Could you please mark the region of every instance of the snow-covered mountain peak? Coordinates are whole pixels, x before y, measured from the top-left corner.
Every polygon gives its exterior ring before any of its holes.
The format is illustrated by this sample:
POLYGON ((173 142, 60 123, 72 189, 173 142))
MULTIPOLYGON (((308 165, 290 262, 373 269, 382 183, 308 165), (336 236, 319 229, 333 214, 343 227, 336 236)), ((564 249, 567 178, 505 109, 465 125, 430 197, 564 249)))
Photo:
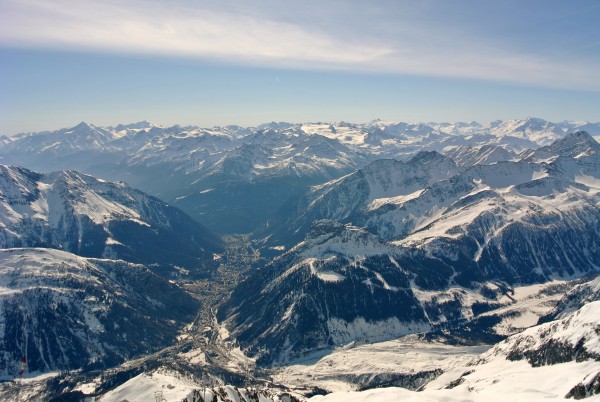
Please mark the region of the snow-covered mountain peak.
POLYGON ((286 122, 276 122, 272 121, 274 122, 260 124, 256 127, 258 130, 267 129, 276 129, 274 130, 281 129, 287 129, 298 125, 292 123, 286 122))
POLYGON ((497 136, 511 136, 532 141, 541 145, 546 145, 563 137, 567 129, 561 126, 561 125, 549 122, 542 119, 530 117, 524 120, 509 120, 502 122, 492 129, 492 132, 497 136))
POLYGON ((448 159, 445 156, 436 151, 422 151, 418 153, 411 159, 411 163, 420 164, 439 163, 448 159))
POLYGON ((370 255, 375 255, 394 252, 394 248, 385 244, 375 235, 361 228, 348 224, 344 225, 334 221, 328 220, 320 220, 314 222, 306 236, 304 241, 300 243, 289 251, 290 254, 298 254, 305 258, 317 258, 322 259, 334 256, 345 256, 350 259, 359 258, 370 255))
POLYGON ((337 125, 326 123, 315 123, 313 124, 304 124, 301 126, 301 130, 308 135, 317 135, 338 141, 342 144, 351 145, 360 145, 365 143, 367 132, 359 127, 347 124, 343 125, 337 125))
POLYGON ((481 164, 493 164, 499 162, 511 160, 516 157, 515 153, 511 152, 500 146, 492 144, 486 144, 473 147, 464 144, 459 146, 452 146, 445 148, 445 154, 456 162, 457 165, 461 167, 468 167, 481 164))
POLYGON ((453 160, 435 151, 424 151, 419 153, 405 163, 392 160, 384 160, 374 162, 363 169, 364 174, 369 187, 369 202, 380 199, 407 195, 423 189, 436 182, 442 180, 452 177, 457 171, 456 165, 453 160))
POLYGON ((523 160, 536 161, 542 161, 550 163, 555 161, 560 158, 565 159, 571 159, 580 160, 600 157, 600 146, 596 140, 585 131, 577 131, 566 135, 565 137, 557 140, 551 144, 535 150, 529 150, 520 155, 523 160))
MULTIPOLYGON (((92 129, 92 126, 87 123, 84 121, 82 121, 71 129, 73 131, 88 130, 92 129)), ((72 131, 66 131, 68 132, 66 133, 70 132, 72 131)))
POLYGON ((600 152, 600 147, 597 141, 585 131, 579 131, 568 134, 563 138, 558 140, 553 144, 549 148, 563 156, 578 158, 590 151, 596 153, 600 152))
POLYGON ((19 247, 36 246, 63 249, 84 256, 122 258, 137 262, 159 262, 191 267, 199 267, 212 260, 212 253, 220 249, 220 240, 180 211, 123 183, 112 183, 73 171, 64 171, 41 174, 22 168, 0 165, 0 247, 19 247))
POLYGON ((145 120, 134 123, 126 124, 119 124, 113 128, 118 132, 125 130, 136 130, 149 129, 155 126, 159 127, 158 126, 145 120))

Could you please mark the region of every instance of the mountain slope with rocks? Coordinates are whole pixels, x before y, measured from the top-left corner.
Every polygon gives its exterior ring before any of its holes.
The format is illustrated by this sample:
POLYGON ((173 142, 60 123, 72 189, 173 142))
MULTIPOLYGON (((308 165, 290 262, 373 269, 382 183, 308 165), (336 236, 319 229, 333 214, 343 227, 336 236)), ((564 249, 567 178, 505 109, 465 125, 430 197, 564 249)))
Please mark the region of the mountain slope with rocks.
POLYGON ((177 286, 154 274, 144 266, 121 261, 84 258, 60 250, 33 248, 0 249, 0 351, 0 367, 6 372, 13 374, 18 372, 22 356, 26 357, 28 372, 43 372, 74 369, 95 369, 109 367, 128 359, 154 351, 175 341, 181 327, 195 318, 199 303, 177 286))
POLYGON ((197 273, 208 272, 212 269, 214 253, 219 253, 223 249, 221 240, 181 211, 122 183, 112 183, 72 171, 63 171, 44 174, 21 168, 2 165, 0 169, 0 247, 47 247, 65 250, 82 256, 121 259, 137 263, 177 266, 197 273))

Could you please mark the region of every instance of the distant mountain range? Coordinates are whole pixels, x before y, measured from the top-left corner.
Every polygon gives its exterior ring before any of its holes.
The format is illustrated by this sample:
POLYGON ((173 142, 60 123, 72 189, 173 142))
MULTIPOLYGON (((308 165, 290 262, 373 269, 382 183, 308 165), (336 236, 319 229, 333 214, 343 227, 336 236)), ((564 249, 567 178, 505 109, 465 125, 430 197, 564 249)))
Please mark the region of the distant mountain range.
POLYGON ((111 180, 121 180, 179 207, 217 233, 247 233, 267 224, 290 197, 299 196, 311 186, 352 172, 376 160, 390 158, 405 161, 422 151, 438 151, 456 159, 457 165, 505 160, 515 153, 547 145, 571 132, 585 130, 593 136, 600 135, 600 123, 576 122, 553 123, 534 118, 523 120, 496 121, 488 124, 468 123, 425 123, 416 124, 375 121, 363 124, 339 123, 272 123, 250 128, 231 126, 204 129, 197 127, 160 127, 147 122, 111 127, 99 127, 83 123, 68 129, 4 137, 0 145, 0 162, 25 167, 39 171, 74 170, 111 180), (467 155, 478 152, 478 157, 467 155))

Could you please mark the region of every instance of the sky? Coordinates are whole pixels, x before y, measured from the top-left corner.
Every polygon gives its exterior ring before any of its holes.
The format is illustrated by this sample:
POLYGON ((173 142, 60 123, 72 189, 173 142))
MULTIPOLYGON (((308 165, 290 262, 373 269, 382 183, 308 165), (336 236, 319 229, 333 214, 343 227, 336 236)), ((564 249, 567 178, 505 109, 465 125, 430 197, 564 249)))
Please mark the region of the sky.
POLYGON ((408 0, 314 0, 294 1, 272 0, 0 0, 0 135, 73 126, 82 120, 99 126, 147 120, 160 125, 198 125, 204 127, 232 124, 250 126, 271 121, 307 122, 322 121, 366 122, 377 118, 392 121, 486 121, 534 116, 553 121, 570 120, 600 121, 600 0, 555 0, 408 0))

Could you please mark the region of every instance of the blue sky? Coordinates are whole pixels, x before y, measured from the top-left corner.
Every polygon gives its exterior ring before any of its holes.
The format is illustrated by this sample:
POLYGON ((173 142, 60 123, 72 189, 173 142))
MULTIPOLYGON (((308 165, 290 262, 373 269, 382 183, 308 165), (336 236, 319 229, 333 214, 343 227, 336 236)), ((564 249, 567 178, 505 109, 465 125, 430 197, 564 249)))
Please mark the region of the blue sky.
POLYGON ((144 119, 166 125, 177 123, 207 126, 230 124, 253 125, 269 121, 368 121, 376 118, 399 121, 485 121, 536 116, 555 121, 566 119, 600 121, 600 2, 593 0, 553 1, 549 0, 493 1, 472 0, 436 1, 316 1, 246 0, 216 1, 167 0, 91 1, 56 0, 0 0, 0 134, 68 127, 83 120, 98 125, 112 125, 144 119))

